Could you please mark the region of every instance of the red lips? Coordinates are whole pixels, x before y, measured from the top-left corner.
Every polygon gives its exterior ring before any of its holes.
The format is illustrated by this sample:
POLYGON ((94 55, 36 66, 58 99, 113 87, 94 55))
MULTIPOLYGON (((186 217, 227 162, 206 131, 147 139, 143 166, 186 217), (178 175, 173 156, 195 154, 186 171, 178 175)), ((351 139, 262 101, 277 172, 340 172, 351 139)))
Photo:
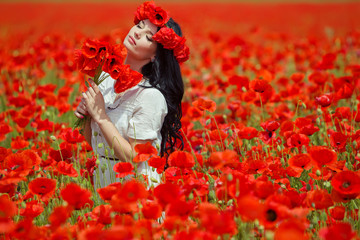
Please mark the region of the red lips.
POLYGON ((131 36, 129 36, 129 39, 130 43, 134 44, 135 46, 136 44, 135 39, 131 36))

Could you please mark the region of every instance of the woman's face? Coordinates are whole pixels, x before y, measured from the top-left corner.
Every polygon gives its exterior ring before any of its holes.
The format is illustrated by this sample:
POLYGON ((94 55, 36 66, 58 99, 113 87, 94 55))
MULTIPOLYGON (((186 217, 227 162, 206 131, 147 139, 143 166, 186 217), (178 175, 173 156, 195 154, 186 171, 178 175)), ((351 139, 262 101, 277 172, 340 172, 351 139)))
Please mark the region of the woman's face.
POLYGON ((123 44, 127 49, 128 55, 137 60, 142 61, 146 60, 150 60, 155 57, 157 45, 156 41, 153 40, 152 37, 157 31, 157 26, 152 23, 147 19, 141 21, 136 25, 133 26, 125 38, 123 44))

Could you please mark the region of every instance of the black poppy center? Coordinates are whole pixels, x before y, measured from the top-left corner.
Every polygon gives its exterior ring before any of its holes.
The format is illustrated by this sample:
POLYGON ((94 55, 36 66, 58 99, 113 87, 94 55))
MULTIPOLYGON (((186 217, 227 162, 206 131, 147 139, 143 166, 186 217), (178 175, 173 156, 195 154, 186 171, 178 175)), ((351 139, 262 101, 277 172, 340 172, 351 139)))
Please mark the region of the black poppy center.
POLYGON ((271 209, 270 209, 266 211, 266 219, 271 222, 275 221, 277 219, 277 215, 275 211, 271 209))
POLYGON ((156 14, 156 19, 158 20, 162 20, 163 18, 160 14, 156 14))
POLYGON ((342 184, 343 188, 347 188, 350 187, 351 183, 350 185, 350 182, 347 181, 342 184))

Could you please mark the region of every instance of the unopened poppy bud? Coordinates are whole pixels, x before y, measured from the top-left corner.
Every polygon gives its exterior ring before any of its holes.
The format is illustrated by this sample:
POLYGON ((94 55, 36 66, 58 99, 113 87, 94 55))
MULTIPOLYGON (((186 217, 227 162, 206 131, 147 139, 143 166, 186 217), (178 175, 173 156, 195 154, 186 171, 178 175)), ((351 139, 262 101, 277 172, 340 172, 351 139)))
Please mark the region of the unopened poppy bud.
POLYGON ((331 184, 329 181, 325 181, 327 182, 324 182, 324 186, 328 188, 332 185, 331 184))
POLYGON ((231 129, 228 130, 229 136, 232 136, 233 134, 233 130, 231 129))
POLYGON ((320 125, 321 121, 321 119, 320 118, 316 118, 316 124, 319 125, 320 125))
POLYGON ((155 173, 155 168, 154 167, 151 168, 153 173, 154 171, 155 173))
POLYGON ((103 174, 106 170, 107 168, 107 166, 104 162, 101 166, 101 170, 103 174))
POLYGON ((188 197, 189 201, 190 200, 194 199, 194 196, 192 192, 191 192, 188 197))
POLYGON ((215 200, 216 198, 216 196, 214 190, 210 190, 212 191, 209 191, 208 198, 209 196, 209 200, 215 200))
POLYGON ((98 132, 94 131, 94 135, 95 137, 98 136, 98 132))
POLYGON ((51 135, 50 138, 52 141, 56 141, 56 137, 53 135, 51 135))
POLYGON ((234 200, 232 199, 231 199, 227 202, 227 206, 231 206, 232 205, 234 200))
POLYGON ((323 113, 323 112, 319 107, 317 110, 317 114, 320 115, 324 114, 323 113))
POLYGON ((223 204, 223 202, 224 201, 220 200, 219 199, 218 204, 222 205, 220 204, 223 204))
POLYGON ((247 92, 247 89, 243 86, 241 89, 243 92, 247 92))
POLYGON ((266 231, 265 234, 265 236, 266 240, 270 240, 274 239, 274 232, 270 231, 266 231))
POLYGON ((305 109, 306 109, 306 105, 303 101, 302 103, 302 107, 305 109))
POLYGON ((306 186, 306 190, 309 191, 311 190, 311 185, 307 183, 306 186))
POLYGON ((354 140, 352 144, 355 149, 357 146, 357 142, 355 141, 354 140))
POLYGON ((227 119, 227 115, 224 114, 222 117, 223 117, 225 121, 227 119))
POLYGON ((211 123, 211 119, 210 119, 206 120, 206 121, 205 125, 209 125, 211 123))
POLYGON ((99 165, 100 164, 100 160, 98 158, 95 163, 97 164, 95 165, 99 165))
POLYGON ((107 158, 109 156, 108 151, 108 149, 106 149, 105 148, 104 153, 107 158))
POLYGON ((98 148, 101 148, 105 145, 103 143, 99 143, 98 146, 98 148))
POLYGON ((158 180, 153 177, 152 177, 149 179, 153 182, 158 183, 158 180))
POLYGON ((228 181, 232 181, 233 179, 233 175, 231 173, 227 175, 227 179, 228 181))
POLYGON ((280 151, 281 151, 281 146, 279 145, 277 145, 277 150, 280 151))
POLYGON ((319 170, 317 170, 316 173, 317 176, 321 176, 321 171, 319 170))
POLYGON ((160 149, 160 146, 157 142, 156 147, 157 151, 161 150, 160 149))

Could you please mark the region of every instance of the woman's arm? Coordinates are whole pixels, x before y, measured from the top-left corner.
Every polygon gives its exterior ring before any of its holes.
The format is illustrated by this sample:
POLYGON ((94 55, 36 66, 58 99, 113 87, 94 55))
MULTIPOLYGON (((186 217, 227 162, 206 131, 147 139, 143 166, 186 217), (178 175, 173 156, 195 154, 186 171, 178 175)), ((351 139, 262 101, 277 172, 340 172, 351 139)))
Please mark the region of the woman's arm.
POLYGON ((136 152, 134 150, 135 145, 141 143, 145 143, 149 141, 145 140, 137 140, 130 138, 129 142, 123 138, 115 126, 107 115, 105 111, 105 106, 104 99, 97 85, 90 81, 91 85, 86 93, 82 93, 84 98, 87 111, 91 115, 93 119, 99 126, 102 133, 108 144, 114 151, 115 156, 121 161, 130 161, 136 156, 136 152))

